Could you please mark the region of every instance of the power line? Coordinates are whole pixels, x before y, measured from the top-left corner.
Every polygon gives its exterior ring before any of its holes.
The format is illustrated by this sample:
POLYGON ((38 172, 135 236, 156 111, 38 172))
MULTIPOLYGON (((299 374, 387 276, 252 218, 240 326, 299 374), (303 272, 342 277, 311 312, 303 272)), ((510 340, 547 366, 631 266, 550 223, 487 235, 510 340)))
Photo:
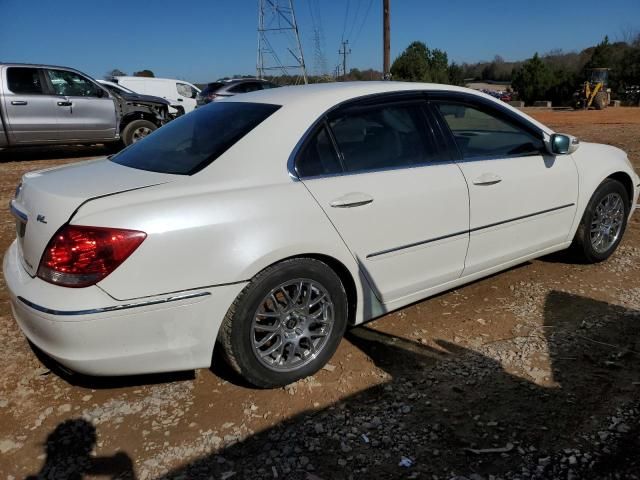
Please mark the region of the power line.
POLYGON ((369 15, 371 8, 373 4, 373 0, 369 0, 369 2, 366 11, 365 9, 365 14, 358 30, 356 34, 355 38, 353 42, 354 49, 359 39, 364 26, 365 25, 369 15))
POLYGON ((353 31, 357 23, 358 15, 360 11, 361 4, 361 0, 358 0, 354 16, 353 17, 353 21, 351 25, 351 28, 347 36, 347 39, 351 39, 353 31))

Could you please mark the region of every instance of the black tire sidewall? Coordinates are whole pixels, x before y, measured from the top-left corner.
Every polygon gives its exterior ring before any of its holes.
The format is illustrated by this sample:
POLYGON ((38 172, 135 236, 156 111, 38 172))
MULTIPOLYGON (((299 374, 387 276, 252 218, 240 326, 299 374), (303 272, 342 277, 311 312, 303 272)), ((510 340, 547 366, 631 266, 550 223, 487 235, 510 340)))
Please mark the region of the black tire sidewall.
POLYGON ((347 296, 341 281, 335 272, 323 262, 311 259, 295 259, 277 265, 265 275, 257 277, 246 289, 232 319, 231 344, 234 356, 243 377, 256 386, 264 388, 284 386, 313 374, 326 364, 333 355, 344 334, 347 324, 347 296), (267 293, 280 284, 296 278, 308 278, 321 284, 327 291, 334 305, 334 322, 332 331, 324 347, 317 357, 297 370, 290 372, 280 372, 269 369, 259 361, 252 347, 252 324, 253 316, 267 293))
POLYGON ((598 262, 606 260, 614 253, 621 241, 625 232, 630 211, 630 203, 626 189, 620 182, 612 179, 607 179, 600 185, 591 198, 583 216, 580 228, 580 241, 585 258, 591 262, 598 262), (590 228, 597 205, 601 202, 604 197, 611 193, 618 193, 623 200, 624 208, 624 215, 621 230, 617 239, 611 247, 604 252, 597 252, 592 245, 590 235, 590 228))
POLYGON ((122 139, 125 146, 130 146, 133 142, 132 136, 135 130, 139 128, 144 127, 149 128, 153 132, 158 128, 157 125, 148 120, 140 119, 138 120, 134 120, 129 123, 124 127, 122 135, 122 139))

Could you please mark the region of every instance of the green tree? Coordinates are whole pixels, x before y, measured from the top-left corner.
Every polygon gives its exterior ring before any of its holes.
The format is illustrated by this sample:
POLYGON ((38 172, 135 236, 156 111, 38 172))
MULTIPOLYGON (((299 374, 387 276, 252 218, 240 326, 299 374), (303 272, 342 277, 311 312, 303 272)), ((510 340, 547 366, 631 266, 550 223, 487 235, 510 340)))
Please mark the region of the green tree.
POLYGON ((544 100, 553 84, 553 73, 545 63, 540 58, 537 53, 532 58, 528 60, 520 67, 514 71, 512 82, 512 86, 518 93, 521 99, 530 104, 538 100, 544 100))
POLYGON ((107 72, 104 77, 105 80, 110 80, 114 78, 115 77, 122 76, 126 76, 127 74, 119 69, 115 68, 107 72))
POLYGON ((429 72, 429 64, 428 59, 430 55, 430 51, 423 42, 415 41, 410 44, 394 61, 391 67, 391 72, 394 79, 415 82, 423 82, 431 80, 429 72))
POLYGON ((460 86, 464 85, 465 81, 465 72, 463 67, 453 62, 449 65, 448 69, 449 83, 453 85, 457 85, 460 86))
POLYGON ((136 72, 134 72, 133 75, 139 77, 147 77, 151 78, 155 77, 154 72, 150 70, 146 69, 136 72))
POLYGON ((391 67, 391 72, 394 79, 399 80, 418 82, 426 82, 449 83, 448 57, 446 52, 438 49, 431 50, 422 42, 414 41, 396 58, 391 67))

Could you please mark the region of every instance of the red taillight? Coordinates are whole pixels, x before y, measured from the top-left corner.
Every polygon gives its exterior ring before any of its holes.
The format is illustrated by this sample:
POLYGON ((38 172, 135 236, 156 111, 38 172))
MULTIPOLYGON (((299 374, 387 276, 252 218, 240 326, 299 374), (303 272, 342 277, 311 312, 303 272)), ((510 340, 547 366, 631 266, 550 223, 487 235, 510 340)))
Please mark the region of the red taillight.
POLYGON ((139 231, 111 228, 65 225, 54 235, 47 246, 40 263, 37 276, 48 282, 67 287, 85 287, 94 284, 107 276, 134 252, 146 237, 146 233, 139 231))

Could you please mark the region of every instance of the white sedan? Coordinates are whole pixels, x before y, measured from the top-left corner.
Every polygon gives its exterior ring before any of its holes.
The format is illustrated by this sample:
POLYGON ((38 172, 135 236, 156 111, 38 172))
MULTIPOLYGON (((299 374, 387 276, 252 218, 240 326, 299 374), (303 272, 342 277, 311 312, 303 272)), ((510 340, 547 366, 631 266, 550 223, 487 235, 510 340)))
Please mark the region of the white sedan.
POLYGON ((640 190, 640 181, 623 151, 558 134, 526 115, 484 94, 451 86, 412 83, 364 82, 281 88, 247 94, 211 104, 174 121, 113 157, 26 174, 10 206, 16 218, 17 238, 4 257, 3 269, 16 321, 30 341, 54 359, 74 371, 96 375, 136 374, 209 367, 216 342, 236 371, 257 387, 281 386, 316 372, 333 355, 345 328, 539 256, 572 246, 584 262, 599 262, 610 256, 619 244, 640 190))

